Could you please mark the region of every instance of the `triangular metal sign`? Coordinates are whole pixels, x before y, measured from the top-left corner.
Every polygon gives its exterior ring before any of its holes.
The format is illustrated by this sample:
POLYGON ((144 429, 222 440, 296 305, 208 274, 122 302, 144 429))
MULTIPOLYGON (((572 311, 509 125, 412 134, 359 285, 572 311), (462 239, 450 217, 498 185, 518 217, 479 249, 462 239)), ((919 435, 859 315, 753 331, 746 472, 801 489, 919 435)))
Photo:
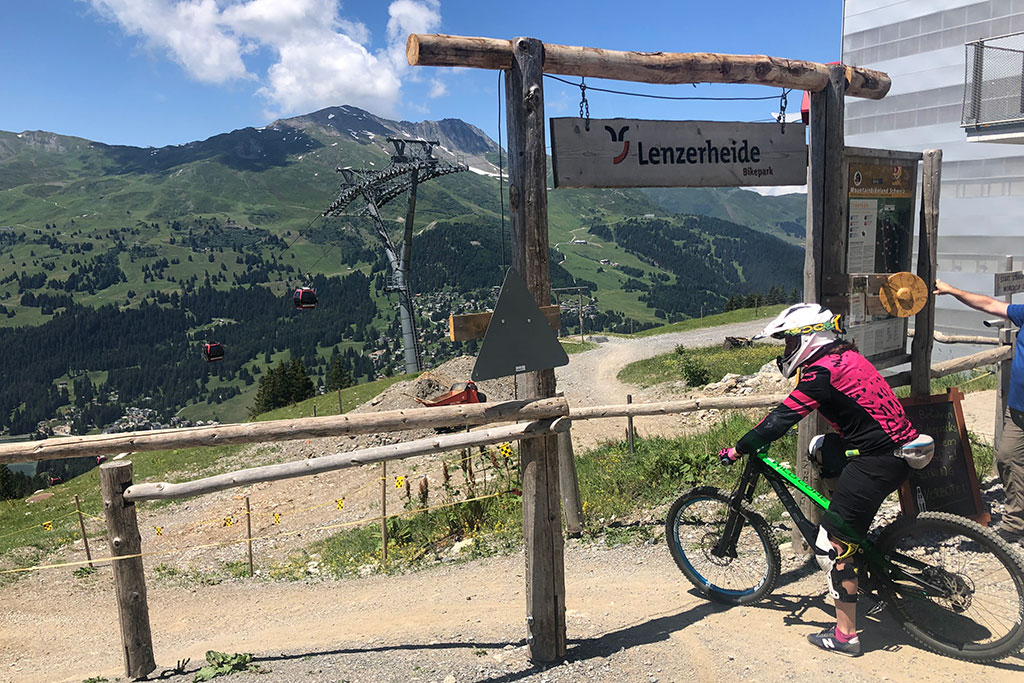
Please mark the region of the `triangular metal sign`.
POLYGON ((558 340, 556 331, 552 329, 520 276, 510 269, 507 273, 500 292, 472 373, 472 379, 476 382, 520 373, 548 369, 569 364, 568 356, 558 340))

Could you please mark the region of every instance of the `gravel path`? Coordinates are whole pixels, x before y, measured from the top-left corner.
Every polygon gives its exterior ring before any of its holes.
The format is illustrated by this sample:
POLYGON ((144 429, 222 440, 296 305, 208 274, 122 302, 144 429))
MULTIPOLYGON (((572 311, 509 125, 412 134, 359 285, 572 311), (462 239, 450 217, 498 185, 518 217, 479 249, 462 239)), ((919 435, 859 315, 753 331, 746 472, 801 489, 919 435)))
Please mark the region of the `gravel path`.
MULTIPOLYGON (((564 392, 570 405, 601 405, 626 403, 626 395, 632 393, 634 402, 649 402, 672 399, 673 395, 665 395, 672 387, 664 385, 643 389, 620 382, 616 376, 622 368, 633 362, 670 352, 678 346, 699 347, 722 343, 726 336, 748 337, 763 329, 766 320, 732 324, 719 327, 630 339, 619 337, 594 335, 591 340, 598 341, 598 348, 571 355, 569 365, 556 369, 557 390, 564 392)), ((576 450, 585 450, 606 441, 616 441, 625 438, 626 420, 603 419, 576 422, 573 426, 573 443, 576 450)), ((687 428, 681 416, 668 416, 635 418, 634 423, 635 429, 645 436, 677 435, 687 428)), ((680 384, 676 389, 684 390, 680 384)))

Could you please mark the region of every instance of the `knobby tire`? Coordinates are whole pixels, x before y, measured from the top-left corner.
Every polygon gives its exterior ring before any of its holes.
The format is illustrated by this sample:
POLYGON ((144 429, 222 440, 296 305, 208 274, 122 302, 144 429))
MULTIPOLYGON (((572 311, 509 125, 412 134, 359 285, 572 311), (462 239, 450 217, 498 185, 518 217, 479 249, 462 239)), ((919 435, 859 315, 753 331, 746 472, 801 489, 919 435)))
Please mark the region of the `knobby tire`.
POLYGON ((968 519, 947 513, 926 512, 914 517, 902 517, 885 529, 879 537, 876 548, 894 564, 910 574, 945 587, 947 596, 927 596, 912 582, 894 577, 896 582, 882 582, 881 595, 909 635, 925 647, 940 654, 969 661, 994 661, 1019 652, 1024 646, 1024 556, 992 531, 968 519), (910 566, 901 555, 928 564, 926 569, 910 566))
POLYGON ((779 578, 781 561, 778 543, 768 523, 759 515, 742 504, 738 510, 743 519, 733 557, 718 557, 711 553, 722 535, 726 520, 731 510, 730 493, 711 487, 699 487, 686 492, 673 503, 666 518, 666 539, 675 562, 686 577, 705 597, 722 604, 739 605, 755 602, 770 594, 779 578))

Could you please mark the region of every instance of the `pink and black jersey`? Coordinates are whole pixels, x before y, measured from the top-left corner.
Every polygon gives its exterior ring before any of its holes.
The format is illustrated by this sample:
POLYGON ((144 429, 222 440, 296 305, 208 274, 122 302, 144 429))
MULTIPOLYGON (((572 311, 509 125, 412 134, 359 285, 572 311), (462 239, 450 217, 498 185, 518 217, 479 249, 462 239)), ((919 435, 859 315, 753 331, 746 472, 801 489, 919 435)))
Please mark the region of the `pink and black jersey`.
POLYGON ((804 367, 797 386, 787 398, 739 441, 736 448, 740 453, 751 453, 784 435, 786 431, 809 413, 817 409, 846 441, 850 448, 857 449, 864 455, 890 452, 917 437, 918 433, 908 420, 902 407, 891 388, 869 361, 856 351, 849 349, 838 353, 827 353, 804 367))

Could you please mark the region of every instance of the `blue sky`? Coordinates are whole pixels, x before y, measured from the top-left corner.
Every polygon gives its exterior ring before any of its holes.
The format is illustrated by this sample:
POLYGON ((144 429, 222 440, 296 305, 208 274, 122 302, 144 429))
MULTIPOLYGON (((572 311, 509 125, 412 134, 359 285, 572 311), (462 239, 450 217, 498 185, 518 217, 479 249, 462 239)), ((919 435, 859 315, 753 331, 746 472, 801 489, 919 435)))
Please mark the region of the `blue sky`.
MULTIPOLYGON (((0 31, 0 131, 45 130, 112 144, 155 146, 184 143, 333 105, 352 104, 386 117, 411 120, 461 118, 497 137, 497 73, 472 69, 409 68, 404 59, 405 36, 411 31, 505 38, 526 35, 548 42, 626 50, 760 54, 825 62, 840 57, 841 2, 794 0, 785 4, 748 0, 708 3, 680 0, 655 2, 523 0, 517 3, 482 0, 38 0, 23 2, 6 1, 0 31)), ((778 109, 778 102, 661 102, 589 91, 590 116, 681 119, 764 120, 778 109)), ((779 91, 757 86, 659 86, 592 80, 587 85, 663 95, 766 96, 779 91)), ((577 115, 580 89, 546 79, 545 97, 548 116, 577 115)), ((799 92, 789 98, 790 112, 799 107, 799 92)))

